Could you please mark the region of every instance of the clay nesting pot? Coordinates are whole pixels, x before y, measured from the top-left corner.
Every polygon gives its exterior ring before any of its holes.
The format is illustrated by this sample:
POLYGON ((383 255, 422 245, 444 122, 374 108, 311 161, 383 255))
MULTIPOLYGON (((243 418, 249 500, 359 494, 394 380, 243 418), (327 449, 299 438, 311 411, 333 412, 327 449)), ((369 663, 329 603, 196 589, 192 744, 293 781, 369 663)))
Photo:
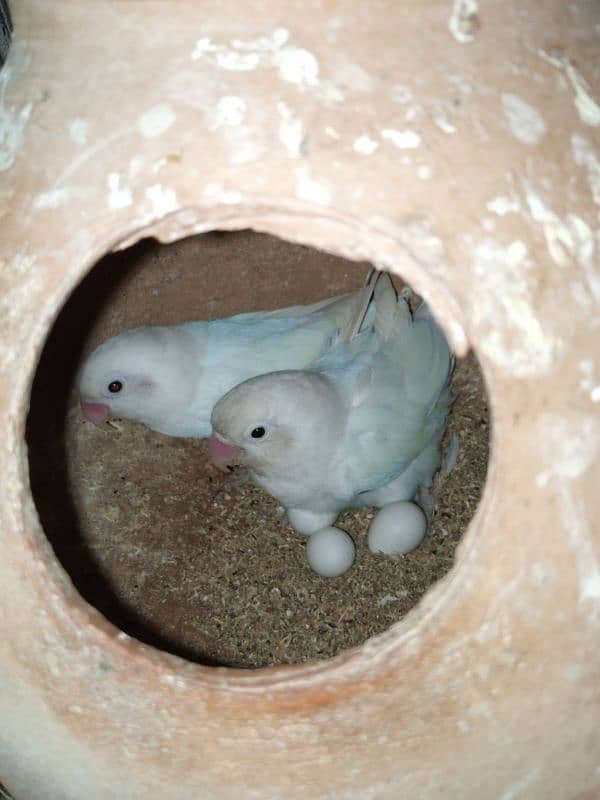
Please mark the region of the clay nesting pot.
POLYGON ((2 226, 0 405, 2 411, 0 529, 3 556, 0 565, 0 776, 17 798, 399 798, 594 798, 600 793, 599 697, 600 579, 597 518, 598 352, 598 7, 588 3, 447 2, 310 5, 267 2, 204 4, 180 2, 44 3, 31 0, 14 7, 15 41, 2 73, 0 158, 2 226), (151 234, 164 242, 202 231, 248 227, 382 266, 405 277, 429 301, 459 354, 475 347, 488 383, 494 421, 491 463, 484 499, 459 551, 455 568, 402 623, 357 649, 325 663, 246 672, 195 665, 128 638, 82 600, 54 555, 39 523, 29 488, 24 432, 31 381, 48 329, 70 291, 101 255, 151 234))

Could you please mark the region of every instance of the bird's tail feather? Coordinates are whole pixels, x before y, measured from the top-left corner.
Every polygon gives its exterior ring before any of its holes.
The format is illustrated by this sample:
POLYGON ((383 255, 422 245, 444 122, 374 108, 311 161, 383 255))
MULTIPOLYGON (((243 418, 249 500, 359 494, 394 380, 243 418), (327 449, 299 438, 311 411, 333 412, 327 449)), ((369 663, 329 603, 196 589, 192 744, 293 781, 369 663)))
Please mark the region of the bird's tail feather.
POLYGON ((337 341, 342 342, 350 342, 360 331, 370 306, 374 291, 378 278, 381 274, 375 268, 371 268, 361 290, 356 293, 355 307, 346 324, 339 330, 338 334, 337 341))
POLYGON ((415 321, 422 319, 435 321, 435 320, 428 305, 424 300, 421 303, 414 313, 414 317, 415 321))
POLYGON ((374 325, 376 331, 383 340, 387 340, 409 325, 412 320, 410 309, 407 301, 406 292, 397 293, 388 274, 381 272, 378 276, 374 289, 374 293, 376 313, 374 325))

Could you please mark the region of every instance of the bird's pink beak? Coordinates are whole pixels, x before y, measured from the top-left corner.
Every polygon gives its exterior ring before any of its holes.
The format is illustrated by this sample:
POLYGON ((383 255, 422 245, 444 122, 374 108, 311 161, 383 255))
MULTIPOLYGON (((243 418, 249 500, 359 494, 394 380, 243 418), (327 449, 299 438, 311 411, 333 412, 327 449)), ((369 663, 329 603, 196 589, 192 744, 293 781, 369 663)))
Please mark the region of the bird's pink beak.
POLYGON ((86 419, 96 425, 100 425, 108 419, 109 413, 109 409, 107 405, 101 403, 97 403, 85 400, 81 397, 80 402, 82 412, 86 419))
POLYGON ((229 443, 224 440, 217 434, 213 433, 209 440, 208 447, 209 456, 215 466, 223 471, 227 472, 229 467, 235 465, 242 451, 241 447, 229 443))

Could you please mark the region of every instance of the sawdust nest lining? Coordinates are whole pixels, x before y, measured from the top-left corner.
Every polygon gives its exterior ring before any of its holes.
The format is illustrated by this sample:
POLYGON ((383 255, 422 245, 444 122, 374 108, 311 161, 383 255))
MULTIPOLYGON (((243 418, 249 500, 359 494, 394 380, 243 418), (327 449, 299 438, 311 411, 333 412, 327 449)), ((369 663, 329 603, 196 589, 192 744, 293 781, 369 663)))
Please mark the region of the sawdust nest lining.
POLYGON ((72 380, 83 357, 101 341, 125 329, 144 324, 172 324, 188 319, 215 318, 241 312, 313 301, 359 287, 369 267, 266 235, 246 232, 203 234, 164 247, 150 239, 103 259, 82 282, 66 304, 48 338, 33 385, 27 430, 32 490, 45 531, 57 555, 81 594, 118 627, 140 640, 201 663, 251 668, 330 657, 371 637, 398 621, 453 564, 455 549, 479 502, 486 474, 489 440, 489 413, 482 375, 473 354, 458 363, 454 383, 458 394, 448 430, 460 434, 461 448, 457 464, 447 481, 430 532, 420 548, 403 557, 374 556, 368 549, 365 538, 374 511, 347 512, 337 523, 352 536, 357 549, 355 566, 341 578, 327 579, 313 573, 305 558, 305 538, 281 526, 276 503, 260 490, 250 485, 214 499, 221 478, 207 462, 205 442, 170 438, 123 420, 119 430, 96 428, 82 418, 76 406, 72 380))

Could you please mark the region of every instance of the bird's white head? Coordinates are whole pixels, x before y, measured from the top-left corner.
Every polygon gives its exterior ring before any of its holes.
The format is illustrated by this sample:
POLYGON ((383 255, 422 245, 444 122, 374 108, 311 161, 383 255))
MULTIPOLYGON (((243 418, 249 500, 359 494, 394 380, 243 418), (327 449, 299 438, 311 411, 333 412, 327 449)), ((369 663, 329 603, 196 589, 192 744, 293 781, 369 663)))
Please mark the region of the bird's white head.
POLYGON ((314 467, 314 462, 325 457, 339 433, 341 424, 340 399, 334 386, 320 374, 307 371, 282 371, 259 376, 246 381, 228 392, 215 406, 212 415, 213 434, 209 442, 209 452, 214 464, 222 469, 235 465, 247 466, 256 476, 268 478, 280 474, 299 478, 314 467))
POLYGON ((86 418, 97 425, 114 416, 141 422, 153 429, 168 432, 173 420, 189 405, 195 386, 190 374, 190 366, 194 357, 196 344, 186 329, 175 327, 142 327, 125 332, 106 341, 93 351, 80 370, 77 383, 82 411, 86 418))

